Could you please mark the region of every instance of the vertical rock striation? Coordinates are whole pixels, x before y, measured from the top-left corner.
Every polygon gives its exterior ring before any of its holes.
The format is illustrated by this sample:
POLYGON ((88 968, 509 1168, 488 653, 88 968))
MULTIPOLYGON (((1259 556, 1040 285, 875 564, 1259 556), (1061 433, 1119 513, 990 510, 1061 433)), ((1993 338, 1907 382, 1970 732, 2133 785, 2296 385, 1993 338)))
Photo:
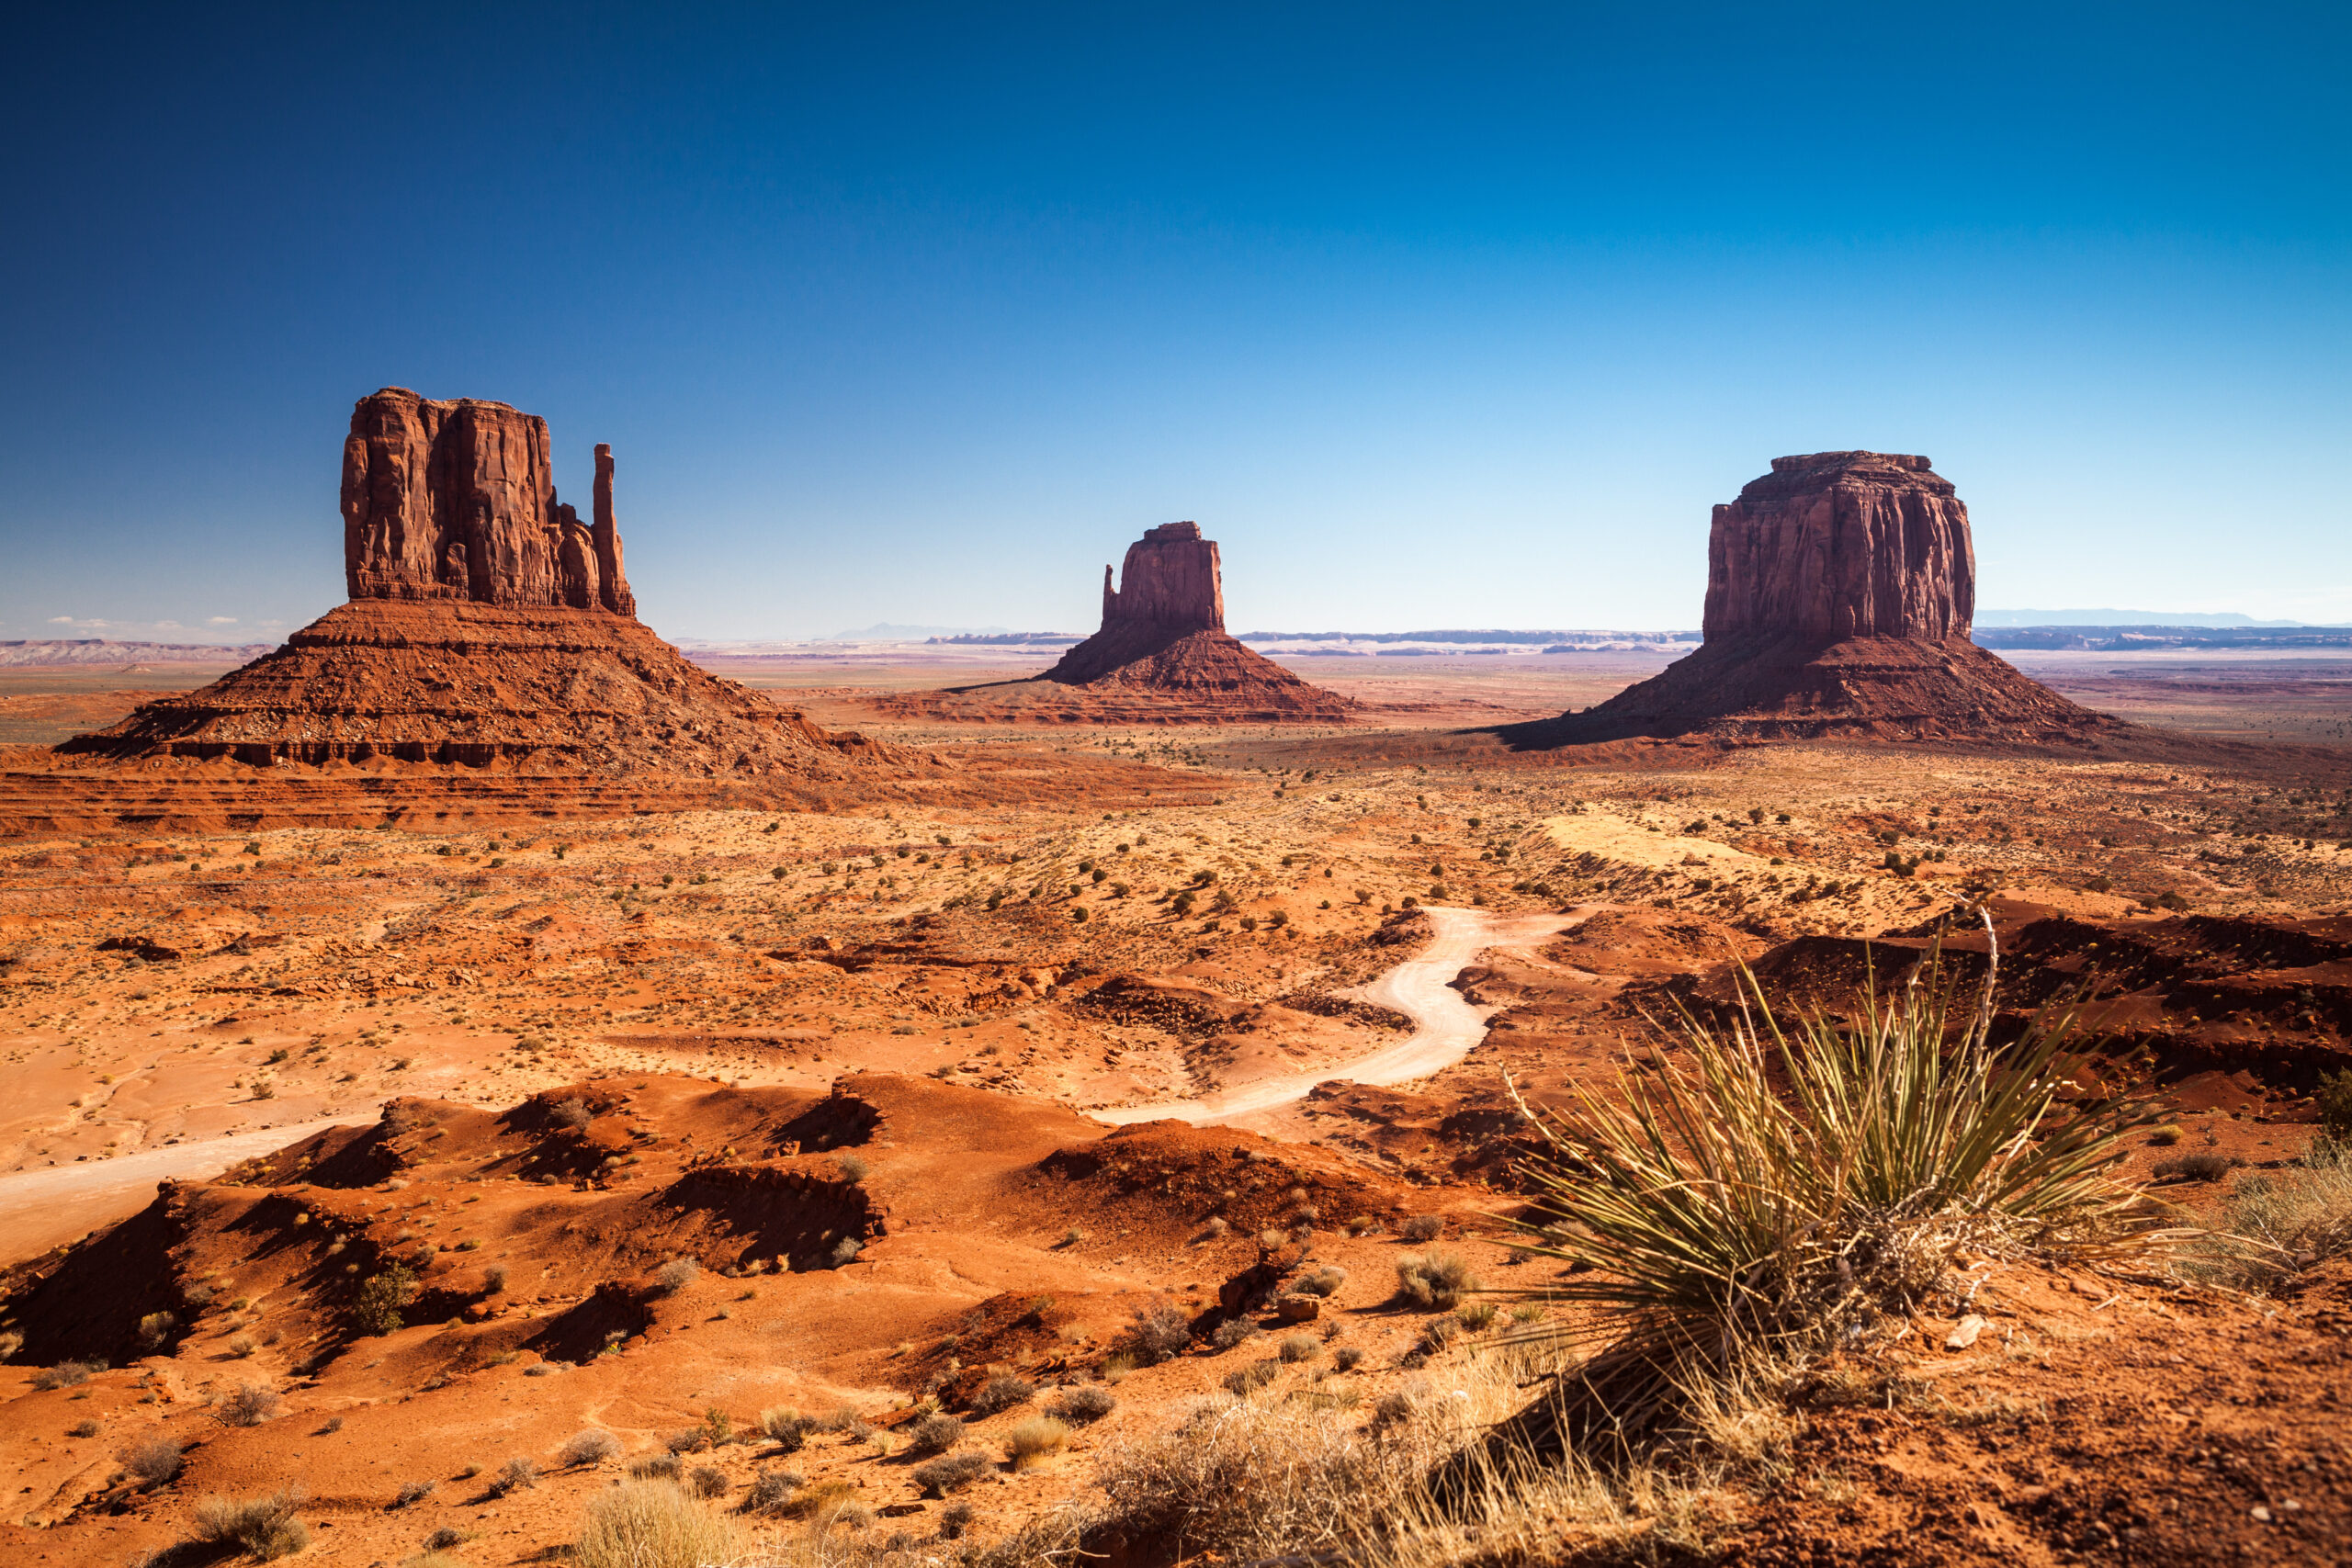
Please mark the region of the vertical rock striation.
POLYGON ((1118 623, 1136 623, 1182 631, 1225 631, 1220 563, 1216 543, 1204 539, 1196 522, 1185 521, 1153 526, 1125 554, 1118 586, 1114 587, 1111 567, 1104 567, 1102 626, 1106 630, 1118 623))
POLYGON ((1737 501, 1713 508, 1703 626, 1707 639, 1760 632, 1830 639, 1860 636, 1931 639, 1967 636, 1973 624, 1974 565, 1967 513, 1951 483, 1932 472, 1926 457, 1848 451, 1774 458, 1771 472, 1744 487, 1737 501))
POLYGON ((497 605, 565 607, 633 615, 635 604, 620 568, 620 545, 612 517, 610 447, 598 446, 594 524, 582 525, 573 507, 559 502, 552 479, 547 423, 503 403, 473 400, 435 401, 403 389, 384 389, 356 403, 344 450, 342 492, 347 592, 351 600, 454 600, 497 605))

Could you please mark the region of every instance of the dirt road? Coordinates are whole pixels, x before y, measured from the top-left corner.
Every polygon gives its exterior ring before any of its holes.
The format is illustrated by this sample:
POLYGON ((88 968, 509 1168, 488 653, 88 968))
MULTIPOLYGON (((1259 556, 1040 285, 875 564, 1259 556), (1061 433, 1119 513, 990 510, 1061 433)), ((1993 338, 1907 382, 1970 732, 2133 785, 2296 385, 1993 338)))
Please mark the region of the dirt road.
POLYGON ((1301 1099, 1318 1083, 1338 1080, 1379 1086, 1425 1077, 1464 1058, 1486 1035, 1485 1016, 1449 985, 1482 952, 1497 946, 1539 941, 1570 926, 1580 917, 1575 914, 1499 915, 1483 909, 1424 907, 1434 927, 1433 939, 1421 953, 1345 995, 1408 1014, 1417 1026, 1408 1038, 1350 1063, 1228 1087, 1195 1100, 1104 1108, 1085 1112, 1095 1120, 1118 1125, 1172 1118, 1202 1125, 1224 1122, 1301 1099))
POLYGON ((94 1228, 138 1211, 153 1197, 156 1183, 165 1179, 209 1178, 244 1159, 277 1149, 334 1125, 372 1122, 377 1108, 367 1104, 334 1118, 158 1147, 108 1160, 91 1160, 0 1176, 0 1258, 21 1258, 75 1239, 94 1228))

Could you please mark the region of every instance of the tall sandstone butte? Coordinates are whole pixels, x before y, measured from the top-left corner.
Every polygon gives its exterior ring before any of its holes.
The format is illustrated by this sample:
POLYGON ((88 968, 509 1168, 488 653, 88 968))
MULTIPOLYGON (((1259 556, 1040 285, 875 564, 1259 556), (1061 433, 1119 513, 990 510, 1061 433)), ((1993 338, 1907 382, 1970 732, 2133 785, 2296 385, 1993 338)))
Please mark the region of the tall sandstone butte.
POLYGON ((1713 509, 1702 647, 1665 671, 1592 708, 1512 732, 1523 743, 1549 745, 1699 734, 1747 740, 1856 735, 1919 739, 1948 738, 2034 744, 2080 741, 2125 728, 2064 699, 1970 640, 1974 604, 1974 560, 1968 515, 1953 487, 1921 456, 1842 451, 1779 457, 1733 502, 1713 509))
POLYGON ((634 615, 613 513, 611 448, 597 446, 593 524, 582 524, 573 506, 559 502, 551 474, 549 432, 544 420, 499 402, 473 400, 433 400, 401 388, 387 388, 357 402, 345 446, 341 498, 347 589, 350 600, 456 600, 505 605, 566 607, 634 615))
POLYGON ((1968 636, 1973 624, 1974 562, 1967 513, 1951 483, 1932 472, 1927 457, 1861 452, 1834 452, 1773 458, 1771 473, 1745 486, 1737 501, 1713 508, 1703 626, 1707 640, 1760 632, 1830 639, 1870 636, 1932 640, 1968 636))
POLYGON ((1115 705, 1139 705, 1139 714, 1210 720, 1337 719, 1346 716, 1351 704, 1290 673, 1226 633, 1219 547, 1203 536, 1196 523, 1185 521, 1154 526, 1128 548, 1115 585, 1109 566, 1104 569, 1102 624, 1097 633, 1073 648, 1038 681, 1087 690, 1115 705))
POLYGON ((792 795, 794 783, 905 771, 906 758, 852 735, 836 735, 691 663, 636 619, 614 514, 612 451, 596 446, 594 521, 585 525, 555 496, 546 422, 497 401, 427 400, 403 389, 385 389, 357 402, 344 451, 341 505, 349 602, 293 634, 285 645, 199 691, 143 705, 119 724, 57 747, 64 756, 309 765, 504 767, 539 777, 563 773, 733 782, 792 795))

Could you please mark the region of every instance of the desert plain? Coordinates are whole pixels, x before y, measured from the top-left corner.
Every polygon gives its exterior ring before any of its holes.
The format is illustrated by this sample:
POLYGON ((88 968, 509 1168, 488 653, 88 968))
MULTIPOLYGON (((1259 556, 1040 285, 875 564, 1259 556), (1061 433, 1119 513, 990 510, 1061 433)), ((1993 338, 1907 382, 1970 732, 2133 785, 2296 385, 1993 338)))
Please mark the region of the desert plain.
MULTIPOLYGON (((2352 1113, 2352 660, 2194 651, 1991 653, 1966 641, 1973 578, 1963 510, 1923 458, 1838 452, 1788 458, 1721 509, 1703 643, 1675 649, 1267 657, 1224 632, 1217 546, 1189 523, 1148 530, 1084 642, 675 651, 633 616, 602 448, 593 527, 545 490, 514 500, 518 554, 376 525, 413 494, 367 476, 460 435, 529 454, 547 430, 510 408, 384 391, 357 408, 345 472, 350 603, 237 668, 13 664, 0 677, 0 1461, 8 1562, 169 1564, 294 1555, 363 1564, 799 1562, 2334 1562, 2352 1528, 2352 1269, 2338 1123, 2352 1113), (1594 1427, 1619 1334, 1589 1248, 1609 1163, 1589 1117, 1695 1084, 1660 1157, 1691 1158, 1737 1098, 1702 1041, 1813 1017, 1830 1038, 1867 1039, 1876 1008, 1948 997, 1963 1064, 2071 1014, 2069 1053, 2000 1082, 2044 1107, 1996 1152, 2013 1166, 2103 1127, 2063 1182, 2109 1229, 1986 1228, 1894 1194, 1903 1235, 1951 1220, 1909 1274, 1860 1252, 1819 1261, 1838 1336, 1700 1359, 1738 1375, 1646 1399, 1643 1426, 1594 1427), (1821 495, 1857 509, 1866 560, 1928 563, 1876 589, 1789 578, 1771 555, 1821 495)), ((1754 1045, 1755 1083, 1781 1093, 1796 1059, 1754 1045)), ((1736 1197, 1757 1173, 1686 1183, 1736 1197)))

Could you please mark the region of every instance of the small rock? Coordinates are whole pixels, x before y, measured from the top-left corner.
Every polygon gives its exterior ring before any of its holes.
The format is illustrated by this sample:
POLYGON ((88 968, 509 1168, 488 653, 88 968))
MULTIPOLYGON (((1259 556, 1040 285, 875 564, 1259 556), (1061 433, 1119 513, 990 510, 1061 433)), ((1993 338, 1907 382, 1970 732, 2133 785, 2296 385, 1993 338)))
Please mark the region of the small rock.
POLYGON ((1944 1348, 1951 1351, 1959 1351, 1972 1347, 1988 1324, 1988 1320, 1980 1314, 1972 1314, 1963 1317, 1944 1341, 1944 1348))
POLYGON ((2250 1509, 2250 1515, 2256 1522, 2270 1523, 2273 1517, 2270 1510, 2266 1506, 2256 1505, 2250 1509))

